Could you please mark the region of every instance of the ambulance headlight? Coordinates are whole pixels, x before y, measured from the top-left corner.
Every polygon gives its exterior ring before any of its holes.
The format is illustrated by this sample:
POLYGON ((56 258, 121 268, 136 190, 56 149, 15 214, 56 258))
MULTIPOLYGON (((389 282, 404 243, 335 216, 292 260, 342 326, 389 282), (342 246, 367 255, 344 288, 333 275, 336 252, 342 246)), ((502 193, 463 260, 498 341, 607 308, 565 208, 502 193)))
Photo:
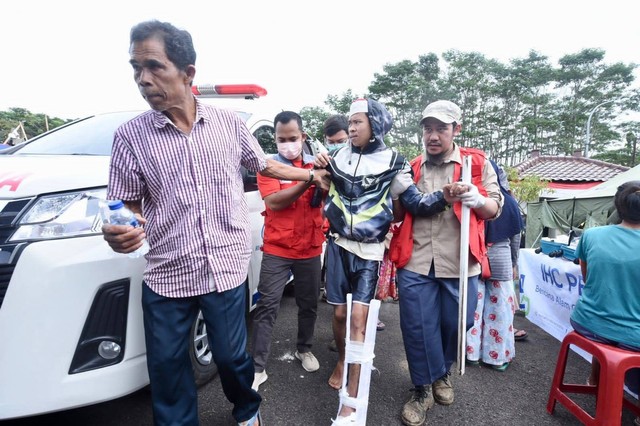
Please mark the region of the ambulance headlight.
POLYGON ((106 193, 106 187, 93 190, 79 191, 39 197, 22 217, 18 223, 18 228, 8 241, 12 242, 45 240, 93 235, 100 234, 103 221, 101 212, 105 205, 106 193))

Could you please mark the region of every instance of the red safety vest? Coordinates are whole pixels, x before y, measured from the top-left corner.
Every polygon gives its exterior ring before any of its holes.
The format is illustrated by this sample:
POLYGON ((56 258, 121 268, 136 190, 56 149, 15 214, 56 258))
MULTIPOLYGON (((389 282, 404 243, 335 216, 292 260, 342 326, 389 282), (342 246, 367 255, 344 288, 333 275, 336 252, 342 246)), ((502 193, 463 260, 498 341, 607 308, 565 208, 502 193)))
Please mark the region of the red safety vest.
MULTIPOLYGON (((322 245, 325 241, 325 233, 326 227, 322 212, 322 207, 311 207, 311 200, 316 186, 310 186, 298 199, 285 209, 274 211, 265 206, 265 210, 261 213, 264 218, 263 252, 273 255, 291 259, 305 259, 318 256, 322 253, 322 245)), ((298 184, 296 181, 284 182, 276 179, 258 175, 258 185, 263 196, 266 188, 269 194, 275 189, 282 190, 298 184)), ((313 162, 300 166, 305 169, 313 169, 313 162)))
MULTIPOLYGON (((413 250, 413 217, 409 212, 405 212, 404 221, 398 226, 392 228, 393 236, 390 244, 389 255, 391 261, 399 268, 404 267, 410 260, 413 250)), ((484 220, 478 217, 471 208, 469 235, 469 246, 470 252, 474 259, 482 265, 483 277, 490 277, 485 241, 484 220)), ((459 147, 462 157, 470 155, 472 159, 471 172, 471 181, 478 189, 481 194, 486 197, 487 193, 482 184, 482 173, 485 161, 485 153, 479 149, 459 147)), ((414 182, 418 183, 421 173, 422 154, 413 159, 410 163, 414 173, 414 182)), ((454 165, 454 171, 453 182, 459 181, 461 174, 461 166, 457 161, 454 165)), ((461 219, 462 203, 454 203, 453 208, 456 218, 461 219)))

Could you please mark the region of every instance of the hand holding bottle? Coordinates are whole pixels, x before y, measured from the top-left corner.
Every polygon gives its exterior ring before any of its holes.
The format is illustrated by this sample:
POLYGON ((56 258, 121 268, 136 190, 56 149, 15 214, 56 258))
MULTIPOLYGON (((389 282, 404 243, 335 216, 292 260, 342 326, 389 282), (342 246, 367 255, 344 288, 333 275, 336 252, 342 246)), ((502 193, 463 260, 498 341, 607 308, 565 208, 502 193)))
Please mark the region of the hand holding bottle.
POLYGON ((105 212, 104 223, 102 230, 104 239, 115 252, 126 254, 133 258, 139 257, 145 255, 149 250, 148 241, 141 225, 147 222, 140 214, 135 214, 130 210, 125 207, 123 202, 118 200, 108 202, 109 211, 105 212))

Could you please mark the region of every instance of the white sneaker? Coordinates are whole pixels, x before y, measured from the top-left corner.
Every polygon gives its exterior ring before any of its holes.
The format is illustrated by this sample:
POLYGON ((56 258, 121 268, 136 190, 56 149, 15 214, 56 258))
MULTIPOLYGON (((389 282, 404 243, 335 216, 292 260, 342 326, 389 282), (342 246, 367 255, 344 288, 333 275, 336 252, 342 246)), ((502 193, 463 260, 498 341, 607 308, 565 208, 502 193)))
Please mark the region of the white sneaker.
POLYGON ((319 368, 319 363, 315 356, 310 352, 300 353, 296 350, 295 357, 302 362, 302 367, 308 372, 316 372, 319 368))
POLYGON ((254 380, 252 386, 253 391, 258 391, 260 385, 264 383, 268 378, 268 376, 265 369, 265 371, 260 372, 256 372, 254 375, 254 380))

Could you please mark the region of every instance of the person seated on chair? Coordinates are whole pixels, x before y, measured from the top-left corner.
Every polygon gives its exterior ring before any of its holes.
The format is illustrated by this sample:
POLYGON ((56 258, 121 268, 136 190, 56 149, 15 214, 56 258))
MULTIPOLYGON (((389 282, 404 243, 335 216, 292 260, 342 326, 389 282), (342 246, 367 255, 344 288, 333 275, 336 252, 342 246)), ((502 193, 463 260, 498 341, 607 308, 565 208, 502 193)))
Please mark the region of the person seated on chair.
MULTIPOLYGON (((602 226, 588 229, 583 233, 575 252, 586 284, 571 316, 570 322, 576 332, 591 340, 619 347, 628 350, 640 352, 640 251, 640 181, 629 181, 618 187, 614 200, 615 208, 622 223, 615 225, 602 226)), ((630 390, 637 394, 640 387, 640 369, 631 369, 627 374, 625 383, 630 390)), ((589 384, 597 384, 599 373, 599 362, 594 358, 592 364, 592 370, 588 380, 589 384)))

